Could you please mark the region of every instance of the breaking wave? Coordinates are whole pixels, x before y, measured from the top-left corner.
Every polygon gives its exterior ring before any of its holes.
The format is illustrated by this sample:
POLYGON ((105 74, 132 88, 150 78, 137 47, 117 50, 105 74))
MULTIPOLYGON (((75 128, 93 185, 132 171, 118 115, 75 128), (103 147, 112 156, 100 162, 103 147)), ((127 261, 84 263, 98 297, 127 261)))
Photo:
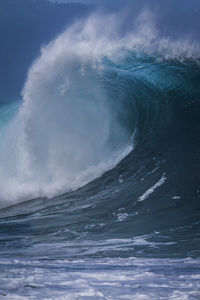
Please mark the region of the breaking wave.
MULTIPOLYGON (((22 99, 17 102, 1 107, 0 112, 1 116, 0 171, 1 208, 26 200, 42 197, 52 197, 81 187, 115 167, 132 152, 133 160, 148 147, 149 143, 157 143, 157 137, 162 136, 173 118, 173 106, 177 108, 177 102, 182 100, 180 106, 188 105, 183 98, 193 93, 195 100, 199 92, 196 85, 199 69, 199 44, 183 39, 173 40, 167 37, 161 37, 154 23, 153 15, 148 11, 144 11, 133 23, 130 29, 125 29, 123 21, 119 21, 118 15, 93 15, 84 21, 77 22, 41 50, 41 55, 30 68, 22 94, 22 99)), ((167 179, 163 173, 160 180, 152 185, 138 200, 143 200, 167 179)), ((139 160, 148 175, 148 160, 139 160)), ((134 174, 129 174, 131 179, 141 168, 141 164, 134 174)), ((131 166, 136 164, 131 160, 131 166)))

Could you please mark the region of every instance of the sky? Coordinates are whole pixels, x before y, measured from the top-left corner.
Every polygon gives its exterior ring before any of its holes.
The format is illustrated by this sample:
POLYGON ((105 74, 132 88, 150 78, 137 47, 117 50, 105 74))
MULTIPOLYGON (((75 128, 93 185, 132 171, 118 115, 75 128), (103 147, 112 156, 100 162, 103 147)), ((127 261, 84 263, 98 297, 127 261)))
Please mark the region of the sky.
MULTIPOLYGON (((151 0, 152 4, 158 2, 159 2, 161 6, 164 5, 165 7, 166 3, 169 3, 169 6, 174 5, 175 10, 177 8, 181 10, 185 8, 186 9, 194 9, 199 10, 200 8, 200 1, 198 0, 155 0, 151 0)), ((140 3, 145 1, 143 0, 50 0, 48 1, 54 2, 67 3, 71 3, 76 2, 86 4, 111 5, 115 6, 114 5, 127 3, 131 4, 132 3, 140 3)))
MULTIPOLYGON (((95 4, 99 3, 99 0, 48 0, 52 2, 68 3, 73 3, 73 2, 77 3, 77 2, 85 4, 95 4)), ((103 2, 105 3, 109 1, 104 0, 100 1, 103 2)))
POLYGON ((116 1, 110 0, 48 0, 52 2, 69 3, 75 3, 79 2, 77 3, 90 4, 100 5, 103 6, 101 5, 111 6, 125 3, 126 2, 132 2, 129 0, 114 0, 116 1))

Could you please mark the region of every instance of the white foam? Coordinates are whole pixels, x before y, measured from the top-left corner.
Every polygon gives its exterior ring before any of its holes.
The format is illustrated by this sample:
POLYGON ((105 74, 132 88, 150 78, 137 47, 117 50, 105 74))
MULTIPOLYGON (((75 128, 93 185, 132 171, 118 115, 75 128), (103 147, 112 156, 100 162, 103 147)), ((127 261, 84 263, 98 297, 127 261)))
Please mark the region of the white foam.
POLYGON ((156 183, 150 188, 141 196, 138 199, 138 201, 143 201, 147 198, 160 186, 164 184, 167 178, 166 179, 165 174, 163 174, 160 180, 156 183))
POLYGON ((0 278, 0 297, 6 295, 8 299, 83 299, 87 298, 100 299, 134 299, 138 300, 143 299, 178 299, 198 299, 199 295, 199 280, 196 276, 199 269, 199 259, 191 259, 186 262, 182 259, 167 259, 123 258, 109 258, 99 259, 75 260, 45 260, 23 259, 16 263, 11 259, 7 259, 6 265, 4 259, 0 259, 0 264, 2 271, 2 275, 0 278), (179 276, 184 273, 184 278, 179 276))
MULTIPOLYGON (((99 33, 102 22, 101 18, 94 21, 93 16, 83 24, 77 23, 44 48, 42 50, 41 56, 37 59, 29 71, 28 77, 23 92, 23 104, 19 112, 6 128, 4 141, 0 145, 0 172, 1 208, 17 202, 38 197, 50 197, 79 188, 108 170, 112 168, 132 150, 133 144, 129 139, 127 133, 118 120, 116 114, 111 111, 110 100, 100 80, 102 69, 101 59, 103 54, 112 52, 112 43, 107 43, 107 47, 102 53, 104 43, 109 39, 113 30, 107 31, 106 37, 99 33)), ((111 15, 108 20, 113 21, 111 15)))

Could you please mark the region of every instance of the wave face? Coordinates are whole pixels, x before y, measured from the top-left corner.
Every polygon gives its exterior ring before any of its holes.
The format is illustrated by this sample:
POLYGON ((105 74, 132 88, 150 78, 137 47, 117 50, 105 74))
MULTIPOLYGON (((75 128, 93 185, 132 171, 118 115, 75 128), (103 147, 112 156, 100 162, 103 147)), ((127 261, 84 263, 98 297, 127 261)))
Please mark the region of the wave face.
POLYGON ((70 27, 41 51, 41 55, 31 66, 22 94, 22 100, 0 107, 0 154, 1 228, 1 266, 10 270, 10 278, 15 276, 15 290, 11 293, 5 278, 0 279, 1 294, 36 299, 130 299, 158 299, 192 299, 199 296, 199 206, 200 188, 199 157, 200 107, 200 52, 199 44, 183 39, 174 40, 160 35, 153 21, 153 15, 145 10, 133 23, 133 27, 126 30, 122 21, 115 15, 95 15, 70 27), (121 287, 126 287, 123 295, 121 287))

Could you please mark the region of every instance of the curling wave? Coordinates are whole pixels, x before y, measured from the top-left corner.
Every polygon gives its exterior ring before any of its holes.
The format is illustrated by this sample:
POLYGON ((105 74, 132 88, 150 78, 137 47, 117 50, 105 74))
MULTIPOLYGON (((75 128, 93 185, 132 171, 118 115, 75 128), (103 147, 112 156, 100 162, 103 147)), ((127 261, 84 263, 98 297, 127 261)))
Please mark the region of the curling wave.
MULTIPOLYGON (((162 136, 172 117, 173 110, 171 101, 171 95, 178 91, 176 96, 187 95, 192 90, 194 98, 198 98, 198 89, 193 78, 198 76, 199 44, 179 39, 175 41, 160 36, 153 21, 153 16, 146 10, 137 19, 133 24, 132 29, 124 31, 123 22, 119 22, 117 15, 94 15, 85 21, 78 22, 64 32, 41 51, 41 55, 31 66, 22 94, 23 101, 1 108, 0 178, 1 202, 1 208, 26 200, 39 197, 50 197, 79 188, 98 177, 115 166, 132 151, 136 144, 137 150, 130 155, 135 155, 134 162, 138 155, 150 148, 149 143, 156 143, 156 136, 162 136)), ((132 161, 131 180, 136 179, 142 168, 139 164, 137 171, 132 161)), ((143 167, 148 174, 148 161, 143 160, 143 167)), ((146 175, 141 170, 140 181, 146 175)), ((140 196, 140 201, 146 198, 145 194, 140 196)), ((160 178, 166 178, 163 172, 160 178)))

